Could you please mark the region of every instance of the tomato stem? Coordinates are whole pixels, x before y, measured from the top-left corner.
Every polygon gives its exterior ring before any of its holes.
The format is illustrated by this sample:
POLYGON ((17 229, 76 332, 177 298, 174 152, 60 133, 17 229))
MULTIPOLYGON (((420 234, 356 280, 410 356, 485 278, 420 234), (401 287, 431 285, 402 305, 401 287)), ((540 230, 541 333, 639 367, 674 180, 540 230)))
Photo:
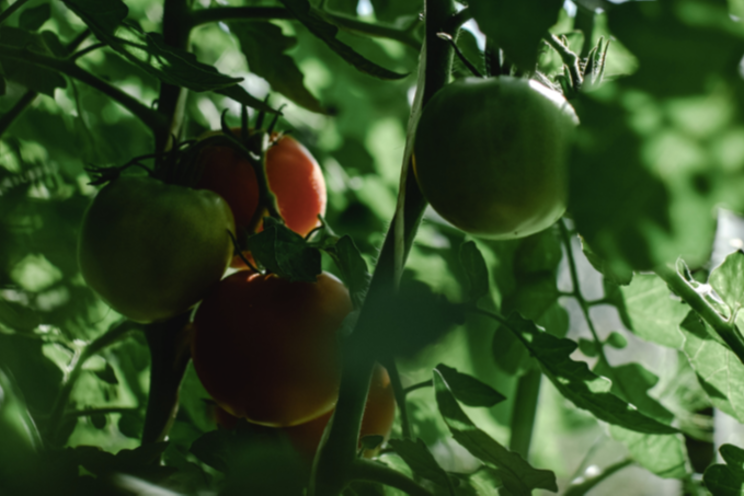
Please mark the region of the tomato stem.
POLYGON ((542 374, 539 368, 533 368, 520 377, 518 381, 512 412, 511 425, 511 433, 509 441, 509 449, 520 454, 527 461, 529 452, 537 410, 539 393, 542 374))
POLYGON ((670 266, 661 266, 654 271, 669 287, 673 291, 697 313, 724 341, 741 362, 744 363, 744 340, 734 321, 725 320, 706 300, 701 294, 684 279, 677 268, 670 266))
POLYGON ((393 357, 389 357, 385 359, 380 359, 380 363, 386 368, 389 374, 393 391, 400 415, 402 432, 403 439, 412 439, 412 431, 410 421, 408 414, 406 399, 406 391, 403 387, 397 365, 393 357))
POLYGON ((151 357, 150 386, 142 439, 142 445, 164 441, 174 421, 178 409, 179 397, 178 393, 180 385, 191 357, 188 341, 190 337, 185 330, 192 312, 188 311, 167 321, 149 324, 145 328, 145 333, 151 357))
MULTIPOLYGON (((371 315, 384 309, 379 309, 379 303, 397 284, 427 203, 418 187, 411 165, 413 129, 408 134, 408 142, 402 162, 401 183, 397 208, 386 237, 354 332, 345 344, 342 360, 342 373, 337 406, 315 460, 309 491, 310 496, 336 496, 346 486, 354 462, 360 426, 373 366, 377 358, 369 355, 366 344, 377 329, 369 324, 371 315)), ((422 60, 419 70, 419 84, 412 111, 412 121, 434 94, 448 82, 453 56, 452 46, 435 36, 456 11, 453 0, 426 0, 426 37, 422 52, 422 60)))

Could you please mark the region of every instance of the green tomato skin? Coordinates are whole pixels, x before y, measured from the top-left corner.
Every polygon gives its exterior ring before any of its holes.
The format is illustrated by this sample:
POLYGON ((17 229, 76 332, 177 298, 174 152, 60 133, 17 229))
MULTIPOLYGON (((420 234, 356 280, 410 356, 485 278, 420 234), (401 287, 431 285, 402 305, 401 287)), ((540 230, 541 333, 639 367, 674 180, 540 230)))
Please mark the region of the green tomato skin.
POLYGON ((493 239, 512 239, 524 237, 546 229, 565 213, 567 198, 566 162, 572 133, 578 121, 573 109, 562 95, 535 81, 503 76, 485 79, 468 78, 451 83, 436 93, 423 112, 417 128, 414 152, 414 170, 422 192, 436 212, 459 229, 476 236, 493 239))
POLYGON ((214 192, 167 184, 147 177, 119 177, 100 190, 84 215, 79 241, 79 263, 85 280, 112 308, 133 321, 144 323, 166 320, 187 310, 199 301, 209 289, 221 279, 232 257, 233 247, 229 234, 235 230, 233 216, 226 202, 214 192))

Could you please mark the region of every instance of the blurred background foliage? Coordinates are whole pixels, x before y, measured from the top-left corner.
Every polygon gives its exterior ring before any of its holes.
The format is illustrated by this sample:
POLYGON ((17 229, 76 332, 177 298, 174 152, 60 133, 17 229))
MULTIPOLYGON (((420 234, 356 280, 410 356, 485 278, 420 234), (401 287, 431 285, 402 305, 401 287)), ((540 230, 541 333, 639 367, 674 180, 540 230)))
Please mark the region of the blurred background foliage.
MULTIPOLYGON (((95 191, 84 168, 120 165, 154 149, 150 131, 126 110, 89 86, 68 78, 63 87, 38 93, 7 79, 0 101, 0 115, 6 114, 23 98, 31 102, 3 133, 0 142, 0 364, 11 372, 42 432, 70 370, 85 346, 121 320, 84 285, 76 259, 76 239, 83 212, 95 191)), ((407 78, 384 82, 357 71, 296 21, 280 20, 247 29, 238 21, 203 24, 192 31, 191 48, 199 60, 230 76, 243 78, 242 86, 258 99, 270 94, 271 106, 286 105, 278 125, 306 145, 321 164, 328 186, 328 221, 337 233, 351 235, 371 268, 394 210, 419 54, 421 2, 394 0, 327 0, 326 10, 401 27, 410 26, 411 43, 341 32, 338 38, 372 61, 407 78), (305 91, 295 89, 292 100, 278 93, 258 73, 268 68, 265 60, 251 58, 251 45, 267 37, 283 46, 300 71, 305 91)), ((607 14, 598 12, 590 40, 573 30, 578 7, 567 1, 551 32, 566 35, 572 49, 583 54, 602 37, 625 34, 629 40, 613 38, 608 51, 605 89, 579 102, 580 115, 592 124, 571 187, 584 193, 571 197, 577 212, 588 213, 604 190, 595 186, 611 184, 615 176, 596 177, 596 144, 614 132, 620 137, 634 125, 634 141, 618 141, 615 159, 648 175, 641 137, 666 130, 659 114, 678 116, 682 129, 712 113, 724 117, 732 101, 740 113, 741 83, 722 77, 721 91, 701 100, 695 91, 694 69, 706 63, 707 52, 694 50, 668 62, 664 46, 656 53, 642 45, 655 27, 656 13, 636 24, 647 12, 608 23, 607 14), (620 130, 602 128, 608 110, 628 117, 620 130), (661 72, 635 71, 658 63, 673 65, 661 72), (661 82, 662 75, 672 72, 678 80, 661 82)), ((728 184, 728 153, 741 154, 741 128, 730 129, 720 154, 720 195, 682 182, 675 170, 658 171, 642 197, 656 203, 651 222, 668 213, 662 189, 676 200, 671 232, 628 219, 627 212, 610 202, 611 219, 634 230, 600 224, 605 218, 578 213, 575 223, 620 272, 657 262, 682 245, 704 265, 716 225, 715 216, 685 225, 687 207, 699 199, 695 216, 722 198, 741 197, 739 184, 728 184)), ((56 441, 59 446, 97 445, 110 453, 139 446, 147 398, 149 358, 144 338, 136 331, 87 362, 75 384, 56 441)), ((492 273, 492 304, 504 314, 517 309, 553 333, 577 340, 590 336, 580 309, 566 294, 572 287, 558 231, 550 230, 522 241, 478 242, 492 273)), ((432 367, 441 361, 483 380, 510 399, 488 409, 464 408, 480 428, 507 445, 517 382, 536 367, 524 347, 486 318, 476 316, 418 355, 400 363, 404 386, 429 379, 432 367)), ((590 466, 607 465, 623 458, 628 450, 588 413, 573 407, 547 381, 543 381, 532 453, 533 465, 554 470, 562 487, 590 466)), ((627 346, 607 351, 613 363, 641 362, 658 376, 654 395, 677 415, 694 420, 711 405, 680 352, 651 344, 625 332, 627 346)), ((407 265, 407 277, 419 279, 452 300, 462 300, 465 284, 457 250, 466 237, 428 210, 407 265)), ((193 442, 215 427, 207 394, 190 368, 181 388, 181 406, 165 452, 165 463, 189 474, 194 487, 206 487, 219 473, 190 451, 193 442)), ((453 441, 436 408, 431 389, 420 389, 409 396, 415 437, 423 439, 445 470, 471 473, 481 464, 453 441)), ((109 49, 98 49, 78 61, 81 66, 150 106, 157 99, 159 82, 109 49)), ((30 1, 3 25, 54 33, 63 46, 73 41, 87 26, 61 2, 30 1), (39 9, 41 23, 26 13, 50 5, 48 19, 39 9)), ((218 127, 224 109, 229 125, 239 125, 240 106, 232 99, 210 92, 189 92, 182 139, 191 139, 218 127)), ((637 468, 592 494, 616 494, 621 480, 624 494, 673 494, 679 483, 637 468)), ((582 255, 577 255, 581 285, 586 299, 609 299, 617 287, 606 283, 582 255)), ((159 31, 163 4, 147 0, 126 0, 130 20, 147 31, 159 31)), ((468 59, 482 66, 483 37, 474 22, 468 23, 458 42, 468 59)), ((598 305, 591 310, 603 337, 627 327, 613 305, 598 305)), ((539 68, 552 77, 563 71, 560 56, 546 46, 540 53, 539 68)), ((691 131, 704 143, 721 133, 719 126, 691 131)), ((680 137, 672 133, 658 154, 674 153, 680 137)), ((705 424, 699 437, 703 450, 713 451, 705 424)), ((596 363, 589 346, 573 356, 596 363)), ((731 0, 731 12, 744 16, 744 2, 731 0)), ((699 182, 708 180, 692 163, 688 172, 699 182)), ((452 71, 457 78, 469 75, 459 61, 452 71)), ((405 467, 393 454, 384 456, 390 463, 405 467)), ((208 0, 198 0, 193 8, 210 8, 208 0)), ((624 194, 638 195, 635 181, 624 194)), ((335 271, 332 262, 324 260, 326 270, 335 271)), ((742 41, 741 29, 730 36, 742 41)), ((0 12, 12 3, 1 0, 0 12)), ((236 0, 218 5, 244 5, 236 0)))

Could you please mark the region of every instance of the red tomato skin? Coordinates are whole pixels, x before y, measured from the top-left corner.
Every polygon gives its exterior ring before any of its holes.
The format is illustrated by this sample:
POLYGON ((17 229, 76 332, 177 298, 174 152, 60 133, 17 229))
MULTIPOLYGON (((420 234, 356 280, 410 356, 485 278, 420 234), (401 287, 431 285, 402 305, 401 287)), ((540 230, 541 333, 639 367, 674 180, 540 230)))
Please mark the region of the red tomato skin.
POLYGON ((348 291, 338 279, 327 273, 320 274, 315 283, 289 281, 276 276, 240 271, 223 280, 204 300, 194 316, 195 335, 192 344, 192 355, 196 372, 206 389, 218 405, 234 416, 244 418, 253 423, 274 427, 285 427, 309 421, 331 410, 337 398, 339 378, 337 331, 352 307, 348 291))
MULTIPOLYGON (((285 135, 273 144, 266 153, 266 170, 269 186, 275 195, 280 212, 288 228, 305 237, 311 230, 320 225, 318 215, 325 215, 327 197, 326 184, 319 164, 306 148, 292 137, 285 135)), ((248 228, 258 205, 258 186, 253 166, 236 151, 226 146, 213 146, 202 151, 200 158, 204 165, 202 176, 196 187, 213 191, 221 195, 232 208, 237 228, 248 228)), ((240 137, 240 128, 233 128, 233 133, 240 137)))
MULTIPOLYGON (((392 387, 388 373, 385 368, 377 364, 374 369, 360 430, 360 448, 362 438, 366 436, 375 435, 383 436, 385 442, 389 437, 394 422, 396 405, 392 387)), ((321 416, 306 423, 281 429, 293 446, 306 460, 311 461, 315 454, 326 426, 332 415, 333 410, 321 416)), ((231 429, 236 427, 240 420, 216 406, 215 411, 215 420, 220 428, 231 429)), ((366 450, 363 455, 367 458, 373 458, 380 449, 366 450)))

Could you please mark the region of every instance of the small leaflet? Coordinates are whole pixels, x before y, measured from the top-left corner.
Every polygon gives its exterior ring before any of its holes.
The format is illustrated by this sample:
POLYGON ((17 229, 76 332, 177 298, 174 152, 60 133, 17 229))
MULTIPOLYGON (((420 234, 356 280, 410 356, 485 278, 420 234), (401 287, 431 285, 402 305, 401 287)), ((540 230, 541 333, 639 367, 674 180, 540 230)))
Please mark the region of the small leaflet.
POLYGON ((558 490, 554 473, 547 470, 535 469, 517 453, 510 451, 473 424, 458 404, 442 374, 435 369, 433 376, 437 402, 441 415, 448 426, 455 440, 476 457, 495 469, 505 488, 515 496, 531 496, 533 489, 544 489, 555 492, 558 490))

